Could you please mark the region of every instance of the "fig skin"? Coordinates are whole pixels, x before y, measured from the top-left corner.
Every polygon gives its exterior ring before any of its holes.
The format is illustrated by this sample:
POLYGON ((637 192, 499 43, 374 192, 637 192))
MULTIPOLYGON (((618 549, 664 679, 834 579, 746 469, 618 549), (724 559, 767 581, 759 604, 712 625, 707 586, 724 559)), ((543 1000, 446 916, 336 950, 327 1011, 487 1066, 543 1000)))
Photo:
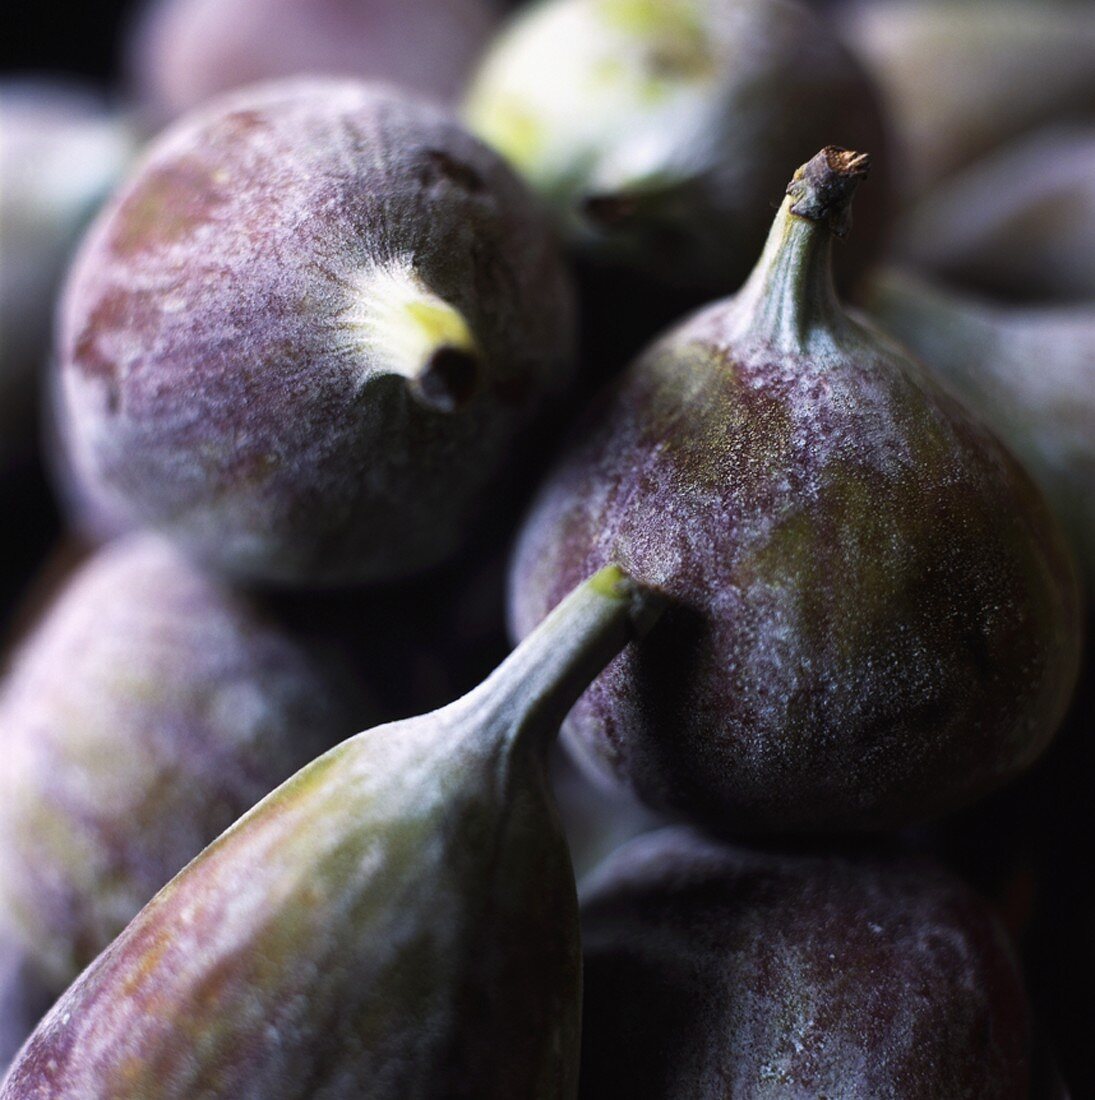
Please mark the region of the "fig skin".
POLYGON ((190 1100, 324 1100, 367 1095, 373 1100, 414 1098, 570 1100, 577 1094, 581 962, 573 871, 545 777, 546 752, 568 708, 609 657, 652 624, 658 604, 611 567, 590 579, 478 689, 437 712, 360 733, 309 765, 251 811, 166 886, 60 1000, 22 1049, 0 1090, 3 1100, 37 1094, 84 1100, 190 1100))
MULTIPOLYGON (((818 15, 790 0, 547 0, 516 19, 498 36, 471 86, 463 113, 472 129, 509 159, 553 208, 572 250, 591 265, 629 276, 661 293, 690 292, 687 308, 737 288, 763 244, 772 210, 783 192, 788 165, 799 164, 825 142, 835 140, 875 151, 884 169, 885 126, 876 95, 861 67, 818 15)), ((858 256, 857 270, 881 245, 889 187, 881 180, 860 210, 861 230, 850 251, 858 256)), ((607 315, 606 324, 623 324, 622 317, 607 315)))
POLYGON ((126 55, 135 95, 154 118, 169 119, 186 113, 219 94, 256 82, 305 75, 348 77, 389 82, 443 102, 455 102, 494 29, 499 16, 490 0, 418 0, 409 4, 394 0, 151 0, 131 32, 126 55))
POLYGON ((947 1097, 956 1100, 1027 1100, 1031 1026, 1026 997, 1010 945, 988 906, 960 881, 929 861, 858 855, 788 855, 756 852, 721 845, 679 826, 637 839, 612 855, 590 879, 582 904, 584 963, 582 1097, 617 1095, 654 1100, 832 1097, 895 1100, 947 1097))
POLYGON ((388 90, 350 81, 288 81, 239 92, 182 121, 161 136, 93 227, 70 274, 59 322, 58 430, 73 477, 91 503, 80 511, 157 527, 199 560, 236 577, 288 585, 389 581, 438 564, 461 545, 532 418, 567 384, 571 364, 572 308, 568 278, 549 227, 526 189, 500 160, 441 111, 388 90))
POLYGON ((0 107, 4 120, 0 132, 0 238, 3 242, 3 261, 0 265, 0 482, 25 469, 36 451, 38 381, 48 357, 50 324, 56 290, 69 255, 83 227, 123 171, 133 153, 135 137, 127 121, 109 107, 100 96, 82 85, 53 79, 7 78, 0 82, 0 107))
POLYGON ((631 788, 647 803, 723 831, 871 830, 911 825, 971 801, 1021 771, 1043 750, 1060 723, 1077 676, 1081 609, 1075 565, 1041 494, 1002 444, 902 351, 847 314, 836 301, 829 268, 830 222, 846 219, 848 194, 814 222, 808 203, 856 178, 835 173, 818 188, 799 170, 755 272, 738 295, 700 310, 654 344, 592 411, 537 496, 517 543, 511 574, 510 621, 515 637, 529 632, 576 579, 605 560, 617 560, 641 582, 663 586, 675 603, 641 653, 622 655, 595 682, 568 719, 563 739, 588 771, 631 788))
POLYGON ((932 191, 903 216, 895 232, 894 255, 900 262, 958 286, 998 298, 1027 303, 1088 302, 1095 297, 1095 125, 1057 127, 1023 138, 980 160, 932 191))
POLYGON ((18 647, 0 689, 0 717, 5 765, 0 776, 0 909, 10 913, 24 945, 60 993, 174 873, 276 785, 375 713, 351 672, 276 626, 253 600, 198 572, 160 538, 141 534, 98 552, 74 572, 18 647))
POLYGON ((1074 554, 1083 571, 1089 600, 1095 593, 1095 395, 1095 310, 1091 306, 1011 308, 961 294, 894 269, 876 274, 866 291, 865 305, 879 326, 907 346, 999 434, 1038 482, 1071 540, 1074 554))
POLYGON ((926 193, 943 179, 1020 134, 1043 125, 1095 114, 1095 15, 1089 5, 989 0, 869 0, 843 5, 838 11, 840 32, 863 61, 882 92, 894 127, 896 164, 894 174, 906 196, 926 193))

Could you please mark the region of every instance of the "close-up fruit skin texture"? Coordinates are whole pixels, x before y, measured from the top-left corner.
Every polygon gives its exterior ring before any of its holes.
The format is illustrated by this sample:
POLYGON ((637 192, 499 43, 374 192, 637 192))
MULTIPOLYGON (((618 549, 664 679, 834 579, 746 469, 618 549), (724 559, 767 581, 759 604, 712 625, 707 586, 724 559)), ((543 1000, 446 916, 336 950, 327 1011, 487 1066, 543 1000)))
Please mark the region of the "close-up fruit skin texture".
POLYGON ((829 262, 832 235, 845 229, 849 200, 867 159, 827 149, 796 174, 758 266, 739 294, 685 319, 644 353, 587 418, 538 494, 518 542, 511 580, 511 621, 516 637, 525 635, 579 578, 602 562, 617 560, 639 580, 664 587, 675 604, 642 650, 617 659, 582 699, 564 729, 567 743, 594 774, 629 786, 648 802, 724 830, 769 832, 893 828, 964 805, 1023 770, 1045 748, 1064 715, 1078 671, 1081 606, 1075 563, 1038 489, 1003 445, 901 349, 844 311, 835 298, 829 262))
POLYGON ((989 906, 954 876, 928 860, 861 855, 768 853, 721 845, 688 828, 674 826, 635 840, 614 852, 587 880, 582 899, 582 930, 586 964, 583 1016, 582 1098, 624 1096, 637 1100, 721 1100, 733 1096, 762 1100, 928 1100, 1028 1100, 1031 1039, 1029 1009, 1014 951, 989 906))
POLYGON ((335 659, 282 629, 249 597, 201 573, 156 535, 140 534, 105 547, 73 573, 14 652, 0 688, 0 902, 0 916, 12 920, 22 942, 59 993, 124 927, 157 890, 229 825, 292 773, 374 717, 376 711, 355 677, 335 659))
POLYGON ((550 0, 529 8, 504 29, 485 58, 469 90, 464 112, 471 129, 506 156, 551 206, 575 254, 626 276, 638 273, 656 286, 720 295, 738 287, 763 243, 773 203, 778 203, 790 166, 800 163, 829 141, 872 150, 879 157, 879 184, 861 207, 862 230, 850 250, 862 259, 880 247, 889 188, 884 180, 886 129, 876 95, 864 71, 824 20, 794 0, 550 0))
POLYGON ((98 510, 160 529, 198 559, 238 578, 301 584, 391 580, 439 563, 458 548, 531 420, 567 384, 572 363, 572 303, 568 277, 545 219, 512 171, 443 112, 393 90, 347 81, 302 80, 248 89, 189 116, 160 136, 94 224, 70 273, 58 320, 57 428, 74 481, 98 510))
POLYGON ((413 1098, 572 1100, 577 1090, 581 965, 575 879, 546 776, 546 753, 565 713, 609 658, 655 623, 662 602, 612 566, 587 579, 479 688, 437 712, 363 731, 308 765, 232 826, 161 891, 68 990, 23 1047, 0 1088, 2 1100, 41 1096, 70 1100, 187 1100, 202 1096, 248 1100, 403 1100, 413 1098))

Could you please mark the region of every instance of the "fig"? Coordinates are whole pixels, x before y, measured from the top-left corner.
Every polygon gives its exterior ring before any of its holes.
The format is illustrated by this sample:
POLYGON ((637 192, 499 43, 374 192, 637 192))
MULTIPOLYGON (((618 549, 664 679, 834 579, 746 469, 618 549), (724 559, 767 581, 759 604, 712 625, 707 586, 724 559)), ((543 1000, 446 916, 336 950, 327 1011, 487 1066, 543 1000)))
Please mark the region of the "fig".
POLYGON ((68 256, 81 229, 122 172, 133 151, 135 139, 128 124, 95 93, 79 84, 48 79, 8 78, 0 82, 0 111, 4 117, 0 135, 0 238, 3 242, 3 262, 0 266, 0 478, 25 464, 35 450, 36 399, 39 375, 47 359, 54 294, 68 256))
POLYGON ((1065 529, 1086 580, 1089 596, 1095 592, 1095 365, 1095 309, 1090 306, 1010 308, 957 293, 894 269, 876 275, 867 292, 867 307, 880 326, 897 337, 959 394, 969 407, 983 417, 1016 454, 1039 483, 1065 529))
POLYGON ((757 852, 718 843, 677 826, 637 839, 612 855, 590 880, 581 907, 586 980, 583 1013, 582 1096, 661 1100, 721 1100, 725 1097, 920 1100, 929 1097, 1028 1100, 1031 1038, 1028 1003, 1010 944, 988 906, 959 880, 931 861, 858 854, 788 854, 757 852))
POLYGON ((568 381, 572 334, 570 286, 554 237, 531 195, 502 162, 440 110, 387 89, 348 81, 302 80, 247 89, 209 106, 163 133, 97 221, 70 271, 59 323, 58 430, 74 480, 103 513, 162 529, 197 560, 237 578, 288 584, 326 584, 392 580, 439 564, 465 540, 530 421, 568 381))
MULTIPOLYGON (((707 296, 736 289, 763 243, 771 208, 782 192, 787 169, 835 137, 881 152, 884 127, 874 91, 858 65, 824 21, 803 6, 787 0, 549 0, 528 10, 504 30, 483 62, 468 94, 464 113, 474 131, 504 154, 553 208, 576 253, 613 271, 636 273, 664 290, 691 290, 690 308, 707 296)), ((864 208, 858 245, 866 253, 878 245, 885 188, 879 186, 864 208)))
POLYGON ((394 0, 150 0, 133 27, 127 49, 128 65, 136 98, 145 104, 153 118, 173 118, 193 109, 218 94, 260 81, 304 75, 325 75, 386 81, 446 102, 457 99, 498 21, 497 5, 489 0, 418 0, 409 4, 394 0))
POLYGON ((4 1100, 42 1093, 57 1098, 291 1100, 332 1100, 337 1097, 556 1098, 576 1096, 580 987, 577 902, 571 865, 545 777, 546 752, 568 708, 610 657, 655 619, 659 603, 611 566, 588 580, 480 686, 442 710, 360 733, 306 767, 241 819, 164 888, 70 988, 25 1044, 0 1089, 4 1100))
POLYGON ((634 789, 644 801, 722 831, 795 831, 891 828, 936 816, 1001 785, 1039 756, 1060 723, 1077 676, 1081 609, 1075 563, 1040 492, 1003 444, 905 353, 846 312, 836 298, 830 270, 831 241, 848 228, 851 195, 867 168, 866 156, 829 146, 796 173, 755 270, 740 292, 689 317, 653 344, 594 408, 541 489, 521 532, 512 565, 510 619, 516 637, 531 630, 582 572, 614 559, 641 582, 664 586, 674 604, 641 654, 625 654, 608 667, 568 718, 565 740, 588 771, 634 789))
POLYGON ((1005 299, 1030 302, 1089 301, 1095 296, 1095 126, 1062 126, 1024 138, 979 161, 929 193, 904 216, 895 231, 894 256, 902 262, 969 289, 1005 299))
POLYGON ((100 551, 74 572, 18 647, 0 690, 0 727, 5 765, 0 772, 0 910, 11 913, 13 928, 60 993, 165 882, 261 797, 373 714, 353 675, 277 627, 253 600, 200 573, 157 536, 139 535, 100 551))
POLYGON ((1095 14, 1090 5, 990 0, 870 0, 846 5, 840 10, 839 27, 881 88, 894 125, 898 165, 894 173, 907 195, 922 193, 943 178, 1024 131, 1071 116, 1091 116, 1095 110, 1095 14))

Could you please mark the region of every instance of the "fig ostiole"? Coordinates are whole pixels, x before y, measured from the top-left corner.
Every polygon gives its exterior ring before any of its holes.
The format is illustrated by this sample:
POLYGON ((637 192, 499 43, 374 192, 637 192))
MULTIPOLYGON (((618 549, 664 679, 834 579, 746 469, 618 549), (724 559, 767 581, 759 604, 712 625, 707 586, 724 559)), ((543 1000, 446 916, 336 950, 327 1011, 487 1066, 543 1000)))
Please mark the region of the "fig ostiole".
POLYGON ((674 826, 635 840, 614 853, 588 878, 581 902, 586 991, 583 1008, 582 1096, 594 1100, 611 1095, 643 1100, 722 1100, 726 1097, 865 1100, 922 1100, 932 1097, 1026 1100, 1030 1093, 1031 1013, 1013 947, 990 907, 960 880, 929 860, 873 854, 787 854, 749 850, 716 842, 690 829, 674 826))
POLYGON ((765 832, 890 828, 937 816, 1005 783, 1042 753, 1064 716, 1078 671, 1081 605, 1075 561, 1039 489, 1000 441, 908 354, 840 307, 829 268, 833 236, 847 229, 848 206, 867 161, 853 153, 828 147, 795 174, 757 266, 738 295, 695 313, 652 345, 593 409, 538 494, 519 538, 511 574, 510 621, 518 638, 528 632, 578 579, 605 561, 618 561, 641 582, 664 585, 674 602, 649 644, 614 661, 568 717, 563 738, 588 771, 633 789, 647 802, 718 829, 765 832))
POLYGON ((440 564, 465 544, 532 423, 567 386, 573 366, 571 285, 556 240, 534 197, 504 163, 443 111, 388 88, 347 81, 300 79, 240 91, 186 117, 159 137, 94 225, 73 264, 60 311, 55 391, 57 433, 70 498, 101 527, 150 526, 161 530, 203 563, 239 579, 299 586, 392 581, 440 564))
POLYGON ((0 688, 0 910, 7 913, 26 950, 60 993, 168 880, 243 813, 301 767, 379 713, 353 673, 330 654, 281 628, 257 601, 202 573, 159 537, 143 534, 119 541, 88 558, 67 577, 13 651, 0 688))
POLYGON ((366 1093, 375 1100, 426 1097, 566 1098, 576 1095, 581 967, 574 876, 546 779, 546 752, 566 712, 604 663, 656 619, 661 601, 610 566, 586 580, 478 689, 431 715, 381 726, 353 737, 307 766, 236 823, 163 889, 67 991, 21 1050, 0 1090, 4 1100, 40 1093, 74 1100, 213 1097, 235 1100, 325 1100, 366 1093))
POLYGON ((903 342, 1001 436, 1039 483, 1065 529, 1085 577, 1089 600, 1095 593, 1095 403, 1095 310, 1089 306, 1020 306, 988 302, 892 268, 876 275, 866 286, 864 304, 880 326, 903 342))

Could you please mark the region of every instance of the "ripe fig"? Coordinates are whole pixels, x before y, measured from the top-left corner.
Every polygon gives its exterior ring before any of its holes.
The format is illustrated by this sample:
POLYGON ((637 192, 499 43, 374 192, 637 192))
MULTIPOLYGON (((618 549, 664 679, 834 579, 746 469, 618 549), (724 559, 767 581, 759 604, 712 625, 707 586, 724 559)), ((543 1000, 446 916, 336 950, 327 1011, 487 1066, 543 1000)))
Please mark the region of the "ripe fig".
POLYGON ((598 679, 567 721, 566 740, 588 769, 632 787, 644 800, 722 829, 768 831, 891 828, 937 815, 1004 783, 1041 753, 1063 717, 1077 674, 1081 609, 1075 565, 1043 498, 1008 450, 906 354, 846 313, 836 299, 830 271, 831 240, 847 228, 851 193, 866 170, 866 156, 828 147, 795 174, 757 267, 739 294, 690 316, 647 350, 594 411, 540 492, 518 542, 512 571, 511 624, 517 637, 530 631, 582 572, 616 559, 641 582, 664 585, 675 604, 642 654, 624 654, 598 679))
POLYGON ((639 1100, 721 1100, 727 1098, 886 1100, 1028 1100, 1031 1043, 1028 1003, 1010 945, 988 906, 955 877, 930 861, 860 855, 794 855, 757 852, 721 845, 680 826, 639 838, 612 855, 590 879, 581 905, 585 976, 581 1081, 583 1097, 625 1096, 639 1100))
MULTIPOLYGON (((771 206, 781 195, 788 169, 839 133, 849 142, 881 152, 884 129, 876 97, 860 67, 819 16, 791 0, 548 0, 519 17, 497 40, 472 85, 464 112, 473 130, 504 154, 555 210, 571 245, 584 257, 622 271, 639 273, 659 287, 711 294, 736 289, 764 241, 771 206)), ((885 187, 878 187, 861 212, 863 227, 856 249, 873 250, 878 244, 885 187)))
POLYGON ((0 910, 10 913, 25 946, 60 992, 176 871, 275 786, 372 715, 353 678, 274 625, 253 601, 202 575, 157 537, 143 535, 106 548, 77 569, 18 648, 0 690, 0 726, 4 766, 0 771, 0 910))
POLYGON ((3 243, 3 261, 0 265, 0 478, 26 461, 35 449, 36 399, 39 375, 47 359, 54 294, 68 256, 81 229, 122 172, 133 151, 134 138, 128 125, 92 92, 79 85, 58 81, 9 78, 0 83, 0 239, 3 243))
POLYGON ((572 332, 569 284, 556 244, 532 197, 500 160, 440 111, 380 87, 322 80, 278 83, 238 93, 181 122, 162 135, 97 221, 71 271, 59 322, 60 428, 75 477, 106 511, 161 528, 198 558, 236 576, 290 584, 391 580, 439 563, 462 542, 531 419, 568 381, 572 332))
POLYGON ((1090 116, 1095 110, 1095 13, 1089 4, 1072 5, 1037 2, 986 0, 869 0, 845 5, 840 12, 840 29, 881 87, 894 124, 899 166, 894 173, 909 194, 924 192, 934 183, 1022 132, 1070 116, 1090 116))
POLYGON ((128 42, 128 65, 137 99, 157 118, 173 118, 195 108, 215 95, 256 82, 300 75, 351 77, 389 82, 443 101, 456 100, 495 27, 499 15, 492 0, 319 0, 149 0, 128 42))
POLYGON ((893 269, 877 275, 868 288, 867 306, 880 327, 896 336, 954 389, 970 407, 982 416, 1023 462, 1040 485, 1067 532, 1087 582, 1089 596, 1095 594, 1095 402, 1095 309, 1090 306, 1008 308, 958 294, 893 269))
POLYGON ((656 615, 656 605, 613 566, 590 578, 478 688, 438 712, 365 731, 309 765, 248 813, 165 887, 71 987, 26 1043, 0 1089, 3 1100, 38 1094, 83 1100, 191 1100, 320 1100, 367 1095, 373 1100, 409 1098, 562 1098, 576 1095, 580 986, 577 903, 571 866, 545 776, 545 753, 566 711, 605 662, 656 615))
POLYGON ((1072 126, 1045 131, 1019 141, 978 162, 932 191, 903 217, 895 234, 894 253, 901 261, 973 290, 1019 301, 1089 301, 1095 297, 1095 126, 1072 126))

